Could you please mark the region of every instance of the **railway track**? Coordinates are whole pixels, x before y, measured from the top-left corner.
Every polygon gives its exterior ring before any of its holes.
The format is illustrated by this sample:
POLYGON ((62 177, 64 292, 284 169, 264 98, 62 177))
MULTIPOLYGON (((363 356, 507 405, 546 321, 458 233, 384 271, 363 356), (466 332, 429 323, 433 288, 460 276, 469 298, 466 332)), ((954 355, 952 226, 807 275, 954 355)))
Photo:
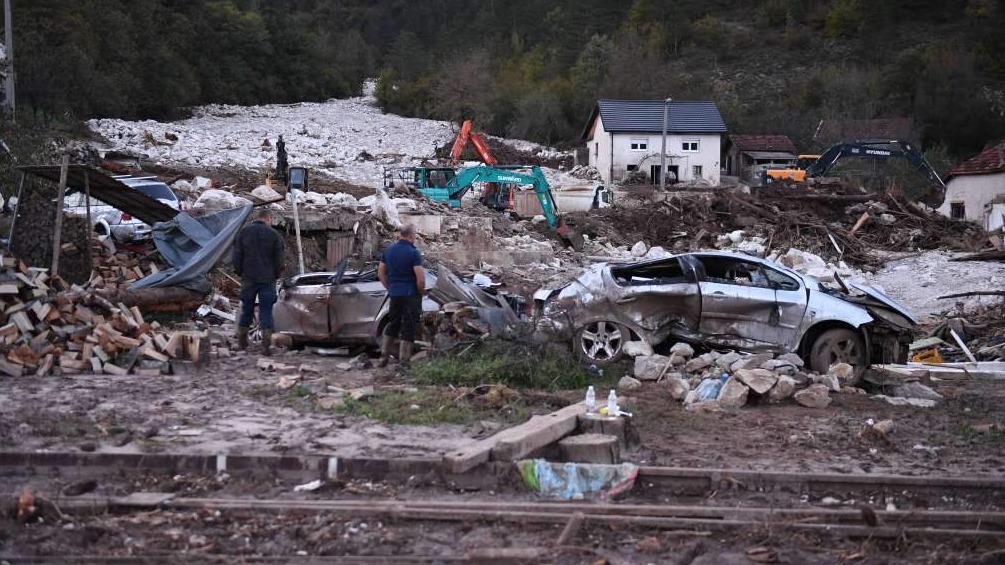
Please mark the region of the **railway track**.
POLYGON ((896 538, 907 536, 965 539, 1005 539, 1005 512, 926 510, 892 510, 809 508, 788 508, 570 502, 519 502, 420 500, 270 500, 243 498, 187 498, 158 493, 140 493, 129 497, 79 497, 58 502, 60 512, 71 514, 115 514, 158 509, 166 512, 201 510, 209 510, 288 514, 319 513, 347 518, 377 518, 389 520, 457 521, 498 521, 531 524, 625 525, 665 529, 696 529, 719 532, 754 527, 767 527, 775 530, 814 532, 851 537, 896 538))

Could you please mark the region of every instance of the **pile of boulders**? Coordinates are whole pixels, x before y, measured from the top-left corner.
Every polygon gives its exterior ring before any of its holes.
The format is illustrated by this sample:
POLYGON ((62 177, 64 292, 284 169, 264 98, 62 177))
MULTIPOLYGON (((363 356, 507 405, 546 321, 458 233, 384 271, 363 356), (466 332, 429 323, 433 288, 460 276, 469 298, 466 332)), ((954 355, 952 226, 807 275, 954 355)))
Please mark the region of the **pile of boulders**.
POLYGON ((875 394, 871 398, 896 405, 932 407, 942 401, 942 395, 916 380, 884 377, 885 373, 867 372, 864 377, 846 363, 833 364, 825 375, 808 370, 799 356, 794 353, 786 354, 725 352, 711 351, 697 356, 692 345, 681 343, 674 344, 668 355, 653 354, 651 348, 645 342, 628 342, 625 346, 626 354, 635 355, 634 376, 624 376, 618 384, 619 392, 628 393, 639 390, 646 381, 665 388, 673 399, 682 401, 687 410, 715 410, 740 408, 753 399, 774 404, 791 399, 801 405, 812 408, 825 408, 831 404, 831 393, 867 394, 860 384, 888 394, 875 394))
POLYGON ((830 393, 845 389, 861 393, 865 392, 855 387, 858 379, 852 367, 845 363, 836 364, 824 375, 805 371, 803 360, 793 352, 775 356, 771 353, 744 354, 733 351, 723 352, 713 351, 696 356, 693 347, 685 343, 677 343, 670 349, 670 355, 640 355, 635 358, 634 377, 625 377, 619 385, 625 392, 640 387, 643 381, 654 381, 666 388, 674 399, 681 401, 690 409, 740 408, 754 395, 775 404, 791 398, 806 407, 823 408, 831 404, 830 393))

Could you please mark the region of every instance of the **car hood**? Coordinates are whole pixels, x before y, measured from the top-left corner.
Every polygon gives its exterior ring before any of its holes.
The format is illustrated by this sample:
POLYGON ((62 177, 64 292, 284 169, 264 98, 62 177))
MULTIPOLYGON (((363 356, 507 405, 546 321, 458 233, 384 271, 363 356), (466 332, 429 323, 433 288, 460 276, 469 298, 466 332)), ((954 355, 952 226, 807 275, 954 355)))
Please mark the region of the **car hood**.
POLYGON ((852 282, 845 282, 847 286, 856 290, 864 294, 871 299, 892 310, 903 316, 916 325, 918 322, 910 313, 906 307, 886 295, 874 287, 862 283, 852 282))

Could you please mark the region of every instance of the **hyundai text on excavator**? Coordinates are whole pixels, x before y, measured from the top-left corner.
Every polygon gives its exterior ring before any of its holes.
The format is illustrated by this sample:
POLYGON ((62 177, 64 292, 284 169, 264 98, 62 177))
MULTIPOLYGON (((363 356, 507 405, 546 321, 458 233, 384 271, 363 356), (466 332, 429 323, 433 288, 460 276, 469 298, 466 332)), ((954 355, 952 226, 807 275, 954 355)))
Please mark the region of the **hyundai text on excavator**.
POLYGON ((946 188, 945 184, 934 169, 928 162, 921 151, 909 143, 898 140, 883 140, 858 140, 840 143, 831 147, 804 169, 768 169, 763 172, 762 180, 766 183, 779 180, 787 179, 799 182, 796 173, 803 172, 803 179, 827 175, 841 157, 905 158, 913 168, 925 174, 930 183, 944 195, 946 188))

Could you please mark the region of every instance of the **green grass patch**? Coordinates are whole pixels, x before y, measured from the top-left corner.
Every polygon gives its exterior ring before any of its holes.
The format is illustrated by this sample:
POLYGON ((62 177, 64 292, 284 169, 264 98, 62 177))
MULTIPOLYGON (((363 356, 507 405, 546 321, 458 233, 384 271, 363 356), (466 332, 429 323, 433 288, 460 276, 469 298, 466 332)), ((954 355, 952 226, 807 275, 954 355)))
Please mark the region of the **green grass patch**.
POLYGON ((524 421, 530 415, 529 407, 519 399, 499 407, 489 407, 464 398, 455 398, 453 391, 441 391, 436 388, 411 392, 393 391, 383 392, 356 400, 347 397, 344 403, 337 410, 348 415, 361 416, 391 424, 411 425, 458 424, 469 424, 477 421, 488 420, 506 425, 524 421))
POLYGON ((1005 429, 1001 423, 989 424, 981 424, 973 425, 969 423, 963 423, 960 429, 960 433, 964 439, 974 444, 985 443, 998 443, 1005 442, 1005 429))
POLYGON ((504 384, 512 388, 534 389, 547 391, 583 389, 592 384, 599 390, 615 383, 619 377, 629 372, 626 362, 604 367, 602 376, 591 371, 568 351, 555 347, 500 339, 484 342, 460 354, 443 356, 413 364, 412 375, 416 383, 443 386, 472 387, 484 384, 504 384))

